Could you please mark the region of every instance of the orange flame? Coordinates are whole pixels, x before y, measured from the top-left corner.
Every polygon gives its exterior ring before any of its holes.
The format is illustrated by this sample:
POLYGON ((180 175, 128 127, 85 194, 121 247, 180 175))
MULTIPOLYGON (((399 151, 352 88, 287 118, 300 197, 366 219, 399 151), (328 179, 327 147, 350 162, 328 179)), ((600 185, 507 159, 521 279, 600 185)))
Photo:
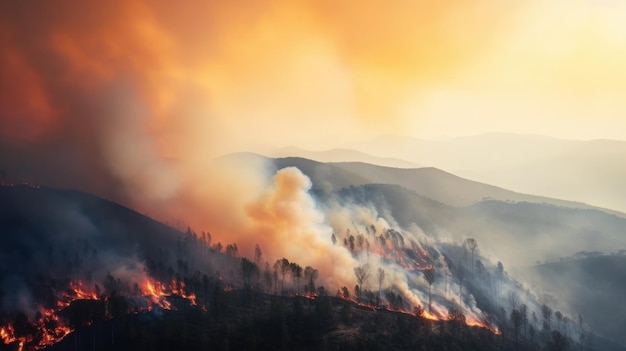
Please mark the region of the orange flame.
POLYGON ((172 294, 179 296, 186 299, 190 301, 191 304, 195 306, 196 304, 196 295, 192 293, 189 294, 185 292, 185 283, 181 281, 172 280, 171 284, 171 288, 172 294))
MULTIPOLYGON (((13 325, 9 324, 0 327, 0 339, 5 344, 12 344, 18 342, 18 350, 26 345, 30 345, 36 349, 41 349, 56 343, 60 341, 73 331, 67 324, 65 320, 60 317, 60 312, 71 305, 72 302, 78 300, 98 300, 99 298, 97 294, 84 286, 81 280, 69 282, 67 290, 62 293, 54 308, 46 308, 41 305, 38 309, 42 317, 32 323, 38 332, 38 337, 36 340, 32 335, 28 338, 16 338, 13 325)), ((172 309, 172 305, 167 299, 169 296, 176 295, 188 300, 192 305, 196 305, 196 298, 195 294, 186 292, 185 285, 182 281, 172 281, 171 286, 166 288, 159 282, 152 282, 148 279, 143 285, 142 294, 149 302, 148 310, 151 310, 154 306, 158 306, 163 309, 172 309)))
POLYGON ((466 319, 466 323, 468 326, 485 328, 489 330, 493 333, 497 335, 500 335, 501 333, 498 327, 494 326, 489 326, 491 325, 486 324, 475 317, 471 316, 467 316, 466 319))
POLYGON ((14 342, 18 340, 14 337, 14 330, 12 325, 7 325, 7 326, 0 328, 0 336, 5 344, 9 344, 14 342))
POLYGON ((83 284, 81 280, 76 281, 78 282, 70 282, 69 288, 73 294, 73 297, 66 293, 65 297, 72 301, 79 299, 98 300, 98 295, 94 292, 88 292, 83 289, 83 284))
POLYGON ((434 314, 426 310, 424 310, 421 315, 424 318, 435 321, 439 320, 439 317, 438 317, 434 314))
POLYGON ((150 296, 153 303, 163 309, 171 309, 171 304, 166 298, 167 296, 161 287, 161 284, 158 284, 159 288, 155 287, 149 280, 145 284, 146 291, 145 295, 150 296))

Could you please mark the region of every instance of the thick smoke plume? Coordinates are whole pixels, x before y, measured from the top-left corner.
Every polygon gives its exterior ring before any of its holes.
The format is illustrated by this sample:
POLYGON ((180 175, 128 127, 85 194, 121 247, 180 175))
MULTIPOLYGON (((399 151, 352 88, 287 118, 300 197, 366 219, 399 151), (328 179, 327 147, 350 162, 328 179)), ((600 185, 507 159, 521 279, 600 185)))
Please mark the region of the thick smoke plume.
POLYGON ((353 283, 353 268, 357 263, 345 247, 333 245, 331 239, 333 233, 324 216, 309 193, 311 182, 298 168, 287 168, 277 171, 268 187, 262 191, 258 198, 245 206, 247 218, 242 219, 242 228, 229 234, 228 238, 244 246, 244 252, 251 252, 251 243, 259 244, 265 251, 270 262, 283 257, 296 261, 303 266, 312 266, 319 270, 320 276, 329 286, 336 287, 353 283))
MULTIPOLYGON (((3 79, 0 88, 0 169, 4 177, 58 187, 85 190, 121 203, 163 221, 188 224, 197 231, 211 231, 215 241, 239 244, 242 254, 250 257, 257 243, 264 249, 267 261, 282 257, 302 260, 301 264, 316 266, 331 286, 353 285, 354 258, 340 245, 332 245, 333 219, 323 214, 307 192, 311 183, 295 169, 277 172, 257 160, 240 164, 210 163, 213 158, 226 152, 255 148, 257 144, 298 142, 313 134, 387 129, 390 133, 403 125, 401 116, 393 111, 403 98, 429 82, 433 72, 444 72, 464 65, 456 53, 466 48, 462 37, 471 33, 446 27, 457 8, 449 5, 427 5, 428 16, 419 3, 409 12, 404 6, 377 4, 374 12, 355 6, 339 6, 323 2, 282 2, 278 5, 260 1, 234 7, 218 2, 196 2, 175 6, 167 2, 113 1, 101 6, 65 1, 54 3, 23 2, 1 4, 0 55, 3 79), (414 35, 415 16, 424 16, 423 32, 437 36, 439 44, 427 52, 420 47, 431 44, 431 35, 414 35), (393 124, 373 117, 380 114, 392 117, 393 124), (371 38, 363 41, 363 29, 371 38)), ((496 23, 475 22, 471 36, 483 38, 496 23)), ((458 4, 463 7, 488 11, 489 7, 458 4)))
POLYGON ((488 5, 457 4, 373 4, 365 7, 359 3, 338 5, 327 1, 258 1, 228 4, 218 1, 193 1, 183 4, 160 1, 109 1, 98 5, 69 0, 52 3, 35 1, 3 2, 0 6, 0 138, 0 170, 10 178, 66 188, 80 188, 123 203, 163 219, 180 219, 189 223, 200 222, 201 216, 179 216, 171 208, 197 206, 207 207, 220 205, 192 202, 189 197, 203 187, 217 193, 223 185, 207 173, 207 161, 228 152, 258 150, 259 145, 293 144, 334 133, 353 140, 373 131, 399 132, 405 118, 395 108, 422 86, 431 83, 433 73, 464 67, 467 53, 460 59, 468 37, 479 39, 473 50, 488 46, 484 38, 502 23, 497 0, 488 5), (461 9, 492 14, 492 22, 455 15, 461 9), (463 30, 448 25, 452 19, 468 24, 463 30), (431 45, 434 36, 438 45, 431 45))

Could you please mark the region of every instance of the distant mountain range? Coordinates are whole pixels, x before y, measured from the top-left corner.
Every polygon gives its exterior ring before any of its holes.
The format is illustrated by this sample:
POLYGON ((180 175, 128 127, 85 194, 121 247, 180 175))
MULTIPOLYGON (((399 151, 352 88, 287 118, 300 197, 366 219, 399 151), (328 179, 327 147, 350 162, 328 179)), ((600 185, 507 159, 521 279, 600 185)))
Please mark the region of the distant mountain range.
POLYGON ((336 149, 322 152, 311 152, 293 148, 280 150, 269 156, 280 157, 287 156, 286 150, 292 152, 289 156, 298 156, 321 161, 360 161, 385 166, 405 168, 405 163, 439 168, 466 178, 525 193, 583 202, 597 206, 626 212, 626 198, 621 195, 621 190, 626 188, 626 141, 606 140, 562 140, 543 136, 500 133, 490 133, 475 136, 438 140, 427 140, 404 136, 387 135, 360 142, 348 143, 336 143, 336 149), (361 154, 362 159, 346 157, 357 153, 361 154), (382 161, 392 157, 394 162, 382 161))
POLYGON ((363 152, 347 149, 335 149, 323 151, 310 151, 293 146, 276 149, 270 152, 268 156, 277 158, 286 157, 300 157, 327 163, 350 162, 357 162, 395 168, 420 168, 421 166, 417 163, 412 162, 392 157, 376 157, 363 152))
POLYGON ((277 168, 292 166, 297 167, 310 177, 316 187, 323 189, 339 189, 347 186, 377 183, 384 184, 396 184, 412 190, 421 195, 451 206, 464 206, 486 200, 494 200, 519 202, 544 203, 559 206, 586 209, 597 209, 620 216, 626 216, 626 214, 619 212, 588 205, 584 203, 519 193, 491 185, 465 179, 436 168, 428 167, 413 169, 403 169, 379 166, 357 162, 323 163, 301 158, 292 157, 288 158, 277 158, 273 162, 277 168))

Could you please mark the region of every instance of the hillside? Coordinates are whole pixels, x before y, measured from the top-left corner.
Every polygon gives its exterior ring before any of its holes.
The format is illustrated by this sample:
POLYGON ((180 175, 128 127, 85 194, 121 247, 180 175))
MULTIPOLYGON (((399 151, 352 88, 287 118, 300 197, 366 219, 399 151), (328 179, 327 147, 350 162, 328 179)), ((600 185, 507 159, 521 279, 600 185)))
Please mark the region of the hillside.
POLYGON ((224 267, 232 267, 238 261, 216 250, 210 251, 204 241, 206 236, 196 237, 191 232, 183 233, 115 203, 82 192, 23 186, 0 186, 0 229, 3 234, 3 243, 0 249, 0 338, 6 344, 15 346, 19 342, 26 344, 28 349, 34 346, 41 348, 62 339, 72 330, 95 321, 153 309, 170 307, 169 298, 178 296, 195 303, 207 303, 209 296, 208 288, 215 286, 216 270, 223 270, 222 280, 234 279, 224 267))
MULTIPOLYGON (((0 225, 8 235, 3 246, 1 293, 4 309, 0 310, 0 327, 7 323, 15 328, 8 340, 23 338, 29 343, 44 343, 43 339, 30 339, 33 330, 39 330, 51 340, 62 340, 69 330, 84 327, 89 320, 106 323, 105 315, 122 316, 129 312, 144 313, 157 307, 170 309, 172 302, 181 298, 191 304, 208 310, 217 297, 215 291, 245 285, 246 279, 234 244, 211 242, 210 234, 178 231, 117 204, 85 193, 24 186, 2 186, 0 190, 0 225), (59 328, 49 329, 51 315, 63 322, 59 328), (96 301, 108 301, 105 306, 96 301)), ((394 273, 394 280, 380 296, 393 308, 409 312, 429 297, 421 272, 432 267, 436 270, 436 281, 432 288, 436 319, 442 319, 460 302, 470 323, 494 323, 510 338, 511 331, 506 293, 525 290, 521 284, 504 275, 498 276, 501 291, 493 295, 494 279, 476 275, 460 280, 466 269, 467 255, 459 243, 472 236, 479 242, 477 257, 487 274, 497 274, 496 258, 508 265, 527 264, 551 256, 564 256, 580 250, 608 250, 622 244, 621 232, 626 220, 603 211, 562 207, 541 203, 483 200, 464 206, 453 206, 395 184, 376 184, 352 185, 356 177, 349 169, 363 171, 358 165, 319 164, 306 159, 276 159, 276 168, 297 165, 315 181, 313 192, 321 211, 331 217, 336 205, 357 215, 361 208, 372 208, 378 217, 387 220, 384 225, 375 218, 353 217, 348 227, 334 227, 339 244, 347 249, 355 259, 362 262, 372 254, 379 258, 376 265, 394 273), (317 185, 324 180, 335 182, 323 189, 317 185), (449 288, 460 294, 449 296, 449 288), (331 192, 339 183, 346 186, 331 192)), ((369 289, 351 291, 360 300, 372 305, 381 303, 372 285, 369 289)), ((591 318, 585 322, 600 335, 615 337, 611 328, 591 318)), ((267 283, 254 285, 257 293, 278 293, 278 283, 270 278, 267 283)), ((531 311, 539 313, 541 302, 530 294, 525 298, 531 311)), ((373 168, 370 177, 381 179, 388 170, 373 168)), ((557 307, 578 314, 578 304, 557 307)), ((298 292, 293 277, 288 288, 298 292)), ((581 296, 583 303, 593 305, 588 296, 581 296)), ((550 335, 543 333, 540 340, 546 343, 550 335)), ((262 272, 255 263, 256 270, 259 281, 262 272)))
POLYGON ((573 259, 533 266, 519 271, 527 280, 560 298, 564 304, 568 304, 578 309, 582 317, 591 325, 596 326, 596 332, 626 344, 626 337, 623 332, 626 328, 626 306, 624 302, 626 298, 626 256, 616 255, 603 255, 582 259, 573 259))
MULTIPOLYGON (((177 340, 188 349, 223 346, 223 342, 235 346, 251 340, 240 337, 252 333, 262 349, 274 349, 276 345, 320 349, 325 342, 332 348, 359 348, 362 343, 374 345, 396 345, 395 349, 406 349, 429 340, 442 345, 465 345, 476 350, 482 339, 482 349, 495 347, 496 335, 484 326, 473 331, 462 322, 440 323, 441 330, 463 331, 465 336, 446 341, 439 338, 445 334, 431 334, 431 323, 414 314, 411 302, 392 286, 378 297, 379 312, 373 313, 374 293, 363 289, 360 308, 347 295, 329 300, 323 285, 314 286, 314 277, 307 282, 307 299, 276 296, 301 294, 293 279, 280 281, 275 264, 276 281, 272 280, 270 272, 262 274, 255 262, 237 256, 236 245, 216 243, 209 245, 210 235, 180 232, 117 204, 84 193, 26 186, 0 186, 0 226, 5 237, 0 252, 0 337, 4 344, 0 348, 16 349, 21 342, 27 349, 47 347, 61 341, 53 350, 71 348, 98 343, 104 349, 121 347, 135 350, 140 345, 149 349, 158 344, 165 349, 173 349, 177 340), (184 330, 174 326, 184 315, 191 330, 184 330), (408 334, 410 324, 425 329, 422 334, 408 334), (164 327, 163 332, 152 338, 145 335, 164 327), (385 305, 404 312, 387 312, 385 305), (405 337, 390 341, 398 332, 405 337)), ((479 323, 468 309, 468 319, 474 324, 479 323)), ((290 267, 297 267, 296 263, 283 260, 290 267)))
MULTIPOLYGON (((377 265, 391 274, 385 289, 376 291, 374 284, 342 288, 335 299, 327 300, 323 296, 336 294, 311 280, 304 289, 315 300, 281 297, 303 291, 293 278, 280 281, 277 265, 284 260, 289 267, 298 267, 297 263, 281 259, 274 264, 275 280, 251 261, 237 256, 236 245, 209 244, 211 235, 180 232, 114 203, 84 193, 23 186, 2 186, 0 190, 0 224, 5 234, 0 263, 2 308, 0 312, 0 334, 7 349, 15 349, 20 341, 29 348, 47 346, 61 341, 53 350, 75 349, 80 345, 91 347, 100 339, 99 345, 132 349, 157 345, 170 350, 177 341, 188 349, 257 343, 259 349, 274 349, 276 345, 307 349, 335 349, 390 348, 401 350, 429 344, 441 349, 506 349, 518 342, 532 347, 551 342, 551 333, 543 331, 532 338, 518 338, 508 316, 510 308, 504 295, 516 291, 525 297, 525 305, 531 312, 539 311, 540 302, 523 291, 522 285, 502 273, 479 253, 475 256, 482 261, 480 274, 463 277, 469 268, 462 247, 450 241, 440 242, 435 236, 399 227, 382 228, 356 218, 352 225, 354 236, 371 240, 366 246, 354 243, 349 249, 354 258, 379 256, 377 265), (430 289, 425 284, 422 271, 431 269, 436 279, 432 289, 433 311, 427 313, 418 301, 430 301, 430 289), (481 328, 469 328, 459 320, 481 328), (503 290, 494 295, 495 285, 503 290), (324 319, 315 313, 326 313, 324 319), (493 332, 503 332, 502 338, 493 332)), ((442 204, 395 185, 372 185, 348 187, 338 193, 343 201, 355 204, 369 202, 377 206, 387 206, 390 223, 419 222, 427 231, 434 230, 446 222, 464 224, 463 209, 442 204)), ((338 239, 348 247, 350 230, 337 230, 338 239)), ((570 335, 572 345, 577 342, 572 330, 562 335, 570 335)), ((477 237, 482 248, 488 242, 477 237)), ((528 328, 540 328, 533 320, 528 328)))
POLYGON ((338 147, 361 151, 377 157, 386 157, 393 156, 409 161, 446 170, 460 176, 524 193, 539 194, 551 197, 584 202, 590 204, 623 212, 626 212, 626 203, 620 192, 626 185, 626 140, 566 140, 538 135, 527 135, 507 133, 486 133, 479 135, 438 140, 427 140, 395 135, 382 136, 356 143, 337 144, 338 147))
POLYGON ((465 207, 450 206, 423 196, 411 190, 396 185, 382 184, 369 184, 356 187, 348 187, 338 191, 337 196, 343 203, 370 204, 374 205, 380 215, 390 221, 396 221, 402 227, 408 229, 415 225, 433 237, 450 238, 460 241, 467 237, 474 237, 480 241, 484 253, 504 260, 513 266, 532 264, 538 260, 542 261, 570 255, 575 252, 583 250, 613 251, 625 246, 622 234, 626 219, 601 211, 570 208, 538 203, 521 202, 517 203, 492 200, 481 201, 465 207))
POLYGON ((287 298, 242 291, 219 294, 221 309, 205 311, 189 306, 180 309, 133 315, 84 327, 61 342, 47 349, 53 351, 84 349, 100 351, 112 349, 123 350, 276 350, 412 350, 418 348, 445 350, 498 350, 510 340, 481 328, 468 327, 462 321, 434 322, 410 314, 369 308, 339 298, 326 296, 313 299, 298 297, 287 298), (115 339, 111 334, 111 329, 115 329, 115 339))
MULTIPOLYGON (((286 158, 270 159, 277 169, 290 166, 298 167, 304 173, 310 177, 315 187, 319 189, 328 190, 338 189, 352 185, 361 185, 373 183, 380 184, 396 184, 412 190, 421 195, 452 206, 466 206, 479 201, 490 199, 504 201, 543 203, 574 208, 593 209, 599 208, 581 203, 518 193, 494 186, 465 179, 435 168, 404 169, 379 166, 356 162, 342 163, 323 163, 301 158, 290 157, 286 158)), ((626 216, 621 213, 605 209, 599 209, 607 212, 626 216)))
MULTIPOLYGON (((313 278, 307 286, 307 297, 282 297, 276 294, 278 282, 251 283, 261 278, 259 267, 248 259, 236 257, 236 246, 227 245, 225 254, 220 243, 208 246, 206 234, 182 233, 121 206, 85 193, 24 186, 1 186, 0 191, 0 226, 5 236, 0 252, 0 297, 3 306, 0 310, 0 350, 47 348, 51 350, 88 349, 170 349, 243 348, 253 344, 258 349, 294 348, 301 349, 411 349, 418 345, 437 345, 439 349, 496 350, 502 344, 509 344, 513 339, 495 334, 467 310, 467 322, 481 327, 469 327, 461 310, 454 312, 452 321, 431 321, 420 316, 423 312, 391 285, 383 294, 363 289, 354 300, 347 295, 330 298, 322 285, 315 287, 313 278)), ((288 295, 299 295, 298 290, 292 280, 288 295)), ((485 297, 480 296, 478 306, 486 305, 485 297)), ((405 258, 419 259, 416 252, 405 258)), ((408 272, 419 278, 419 271, 408 272)), ((391 255, 387 260, 396 265, 391 255)))

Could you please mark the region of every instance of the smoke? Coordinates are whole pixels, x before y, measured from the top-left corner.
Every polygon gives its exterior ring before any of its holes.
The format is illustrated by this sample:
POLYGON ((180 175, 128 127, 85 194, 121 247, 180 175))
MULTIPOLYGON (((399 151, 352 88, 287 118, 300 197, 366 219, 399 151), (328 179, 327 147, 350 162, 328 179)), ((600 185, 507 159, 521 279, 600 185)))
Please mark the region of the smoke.
MULTIPOLYGON (((405 117, 395 109, 404 100, 415 100, 410 96, 433 82, 433 73, 462 69, 468 62, 468 52, 461 55, 470 39, 477 42, 471 46, 477 54, 488 45, 487 37, 506 21, 501 19, 500 6, 472 5, 459 1, 455 4, 371 4, 371 8, 358 3, 339 5, 327 2, 254 1, 243 4, 227 4, 217 1, 196 1, 177 5, 166 1, 112 1, 98 5, 66 0, 53 3, 27 1, 2 3, 0 10, 0 108, 1 147, 22 156, 2 155, 0 167, 11 176, 63 188, 80 188, 165 218, 175 217, 169 208, 197 204, 188 202, 192 188, 211 187, 217 192, 223 186, 208 178, 207 163, 214 157, 233 151, 258 150, 259 146, 297 144, 335 134, 348 141, 373 132, 398 132, 405 124, 405 117), (460 8, 485 13, 489 20, 456 16, 460 8)), ((178 218, 191 223, 201 219, 185 216, 178 218)))
MULTIPOLYGON (((210 162, 225 152, 254 149, 260 144, 299 143, 306 138, 336 133, 349 140, 372 130, 392 132, 402 129, 404 118, 394 107, 432 82, 434 73, 463 68, 468 58, 459 59, 468 39, 482 39, 502 22, 495 15, 492 22, 455 16, 459 7, 448 5, 404 4, 400 5, 376 4, 370 9, 357 4, 339 6, 324 2, 283 2, 272 4, 257 0, 240 7, 211 1, 172 6, 169 2, 113 1, 100 6, 64 1, 53 4, 24 2, 2 4, 0 47, 3 80, 0 92, 1 169, 11 176, 51 186, 86 190, 121 203, 161 220, 186 223, 196 230, 212 232, 215 241, 238 244, 243 255, 250 257, 256 244, 261 246, 268 261, 284 257, 318 268, 330 287, 354 286, 353 268, 358 264, 345 247, 329 241, 334 230, 373 215, 369 208, 349 207, 323 212, 308 193, 310 181, 294 169, 275 172, 260 159, 242 163, 210 162), (468 24, 471 30, 448 26, 453 20, 468 24)), ((378 227, 397 227, 390 213, 370 222, 378 227)), ((487 6, 458 4, 462 8, 498 13, 487 6)))
POLYGON ((296 262, 303 266, 311 266, 319 270, 320 276, 328 286, 335 287, 348 284, 354 281, 352 269, 356 263, 346 248, 339 246, 334 246, 331 241, 332 229, 328 224, 323 213, 318 209, 314 200, 308 192, 311 187, 311 181, 298 168, 290 167, 277 171, 268 187, 262 191, 259 197, 246 206, 246 212, 248 219, 248 224, 245 230, 236 232, 229 236, 233 241, 247 245, 256 242, 265 250, 267 258, 272 262, 277 259, 284 257, 296 262))

